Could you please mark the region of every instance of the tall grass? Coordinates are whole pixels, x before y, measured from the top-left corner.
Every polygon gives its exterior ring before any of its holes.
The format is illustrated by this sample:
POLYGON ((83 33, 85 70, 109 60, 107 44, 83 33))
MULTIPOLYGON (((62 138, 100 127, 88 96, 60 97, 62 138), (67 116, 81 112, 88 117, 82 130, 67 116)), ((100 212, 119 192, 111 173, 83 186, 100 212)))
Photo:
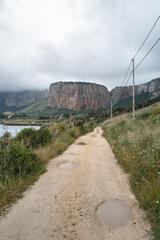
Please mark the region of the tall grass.
POLYGON ((112 121, 108 121, 104 123, 103 127, 104 131, 104 135, 111 145, 121 165, 129 175, 130 181, 131 186, 139 202, 141 207, 146 211, 146 214, 151 223, 154 237, 156 240, 160 240, 160 105, 155 105, 145 110, 137 112, 136 120, 132 121, 128 114, 112 121))
MULTIPOLYGON (((39 159, 43 162, 48 162, 48 160, 62 153, 67 149, 67 147, 73 143, 75 139, 79 137, 82 133, 79 128, 75 127, 67 129, 67 127, 65 128, 66 127, 62 125, 58 125, 56 130, 55 132, 56 136, 54 136, 54 139, 51 144, 50 144, 46 147, 42 147, 38 149, 35 150, 35 152, 39 159)), ((53 128, 55 131, 55 126, 56 125, 52 126, 50 130, 53 131, 53 128)))

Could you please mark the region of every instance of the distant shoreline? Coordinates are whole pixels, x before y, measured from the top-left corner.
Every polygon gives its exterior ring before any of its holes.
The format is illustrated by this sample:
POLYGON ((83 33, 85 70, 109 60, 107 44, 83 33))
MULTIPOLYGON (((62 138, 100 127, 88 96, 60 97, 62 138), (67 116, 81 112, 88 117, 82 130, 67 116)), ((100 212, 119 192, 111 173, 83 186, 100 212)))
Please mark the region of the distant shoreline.
POLYGON ((20 121, 7 121, 1 120, 0 123, 0 125, 9 126, 41 126, 44 124, 42 122, 38 122, 37 120, 37 122, 33 122, 23 121, 24 122, 20 121))
POLYGON ((1 123, 3 122, 0 123, 1 125, 10 126, 36 126, 34 127, 39 126, 43 125, 42 124, 38 124, 34 123, 36 124, 26 123, 1 123))

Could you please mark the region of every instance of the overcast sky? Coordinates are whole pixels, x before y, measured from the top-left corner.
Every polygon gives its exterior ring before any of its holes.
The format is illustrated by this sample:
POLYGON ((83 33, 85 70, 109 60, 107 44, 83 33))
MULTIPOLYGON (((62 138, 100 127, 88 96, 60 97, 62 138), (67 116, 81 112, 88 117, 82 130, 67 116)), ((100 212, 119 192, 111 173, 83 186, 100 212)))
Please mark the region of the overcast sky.
MULTIPOLYGON (((160 14, 160 0, 55 0, 0 0, 0 90, 13 90, 36 89, 48 88, 49 84, 56 81, 88 81, 103 84, 110 89, 121 84, 125 72, 130 60, 144 39, 146 35, 160 14)), ((156 77, 160 77, 160 43, 152 52, 144 63, 136 73, 136 84, 146 82, 156 77)), ((144 47, 142 52, 136 60, 137 63, 160 36, 160 21, 154 32, 144 47)))

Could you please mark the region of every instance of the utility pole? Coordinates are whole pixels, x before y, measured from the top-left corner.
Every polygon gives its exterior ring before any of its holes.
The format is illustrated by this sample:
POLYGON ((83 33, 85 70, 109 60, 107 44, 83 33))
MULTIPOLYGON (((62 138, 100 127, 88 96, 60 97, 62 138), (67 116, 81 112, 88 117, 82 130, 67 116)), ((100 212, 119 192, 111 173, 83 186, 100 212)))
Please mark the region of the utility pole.
POLYGON ((135 59, 133 58, 132 60, 133 72, 132 71, 133 75, 133 107, 132 105, 133 111, 133 121, 135 118, 135 59))
POLYGON ((111 116, 110 116, 112 120, 113 114, 113 102, 111 98, 110 107, 110 112, 111 116))

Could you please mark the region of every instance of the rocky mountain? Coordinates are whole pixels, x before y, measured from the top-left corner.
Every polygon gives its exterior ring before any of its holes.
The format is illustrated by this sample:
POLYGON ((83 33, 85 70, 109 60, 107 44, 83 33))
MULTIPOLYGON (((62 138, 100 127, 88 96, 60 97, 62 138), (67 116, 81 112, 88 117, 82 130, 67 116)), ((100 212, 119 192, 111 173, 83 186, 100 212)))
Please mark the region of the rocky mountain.
POLYGON ((20 110, 29 105, 40 101, 48 98, 48 90, 45 90, 41 91, 30 91, 12 92, 0 92, 0 112, 9 111, 15 111, 20 110))
POLYGON ((59 108, 78 109, 76 110, 85 109, 90 109, 107 108, 109 103, 109 99, 110 97, 108 89, 104 86, 96 84, 91 83, 79 82, 57 82, 50 85, 49 98, 49 106, 53 108, 55 107, 59 108))
MULTIPOLYGON (((135 90, 136 100, 139 102, 144 103, 150 100, 156 99, 156 98, 160 97, 160 78, 156 78, 151 81, 144 84, 137 85, 135 86, 135 90)), ((132 96, 133 93, 132 86, 129 86, 125 87, 117 87, 113 89, 110 93, 111 99, 112 97, 113 103, 114 105, 119 104, 125 100, 127 101, 127 99, 129 100, 132 96)))
MULTIPOLYGON (((39 109, 41 105, 43 109, 48 108, 48 104, 52 108, 63 108, 74 109, 79 110, 88 109, 109 108, 110 99, 112 99, 115 108, 126 108, 131 107, 132 101, 132 86, 122 87, 118 87, 114 88, 110 93, 105 86, 100 85, 91 83, 79 82, 58 82, 50 85, 50 90, 38 91, 7 92, 0 92, 0 112, 13 111, 17 111, 22 110, 26 108, 26 113, 30 109, 35 112, 36 103, 38 103, 39 109)), ((160 77, 147 83, 135 86, 136 101, 136 105, 139 106, 147 105, 150 102, 160 100, 160 77)))
MULTIPOLYGON (((120 87, 115 88, 109 93, 106 87, 101 85, 91 83, 87 83, 77 82, 79 83, 71 82, 57 82, 50 85, 49 100, 49 106, 53 108, 56 107, 72 109, 85 109, 89 108, 93 109, 104 108, 109 108, 110 99, 114 100, 113 101, 113 105, 116 107, 130 107, 132 103, 132 86, 120 87)), ((149 82, 144 84, 136 85, 135 88, 136 102, 137 106, 146 105, 148 102, 158 98, 160 98, 160 77, 149 82)))

